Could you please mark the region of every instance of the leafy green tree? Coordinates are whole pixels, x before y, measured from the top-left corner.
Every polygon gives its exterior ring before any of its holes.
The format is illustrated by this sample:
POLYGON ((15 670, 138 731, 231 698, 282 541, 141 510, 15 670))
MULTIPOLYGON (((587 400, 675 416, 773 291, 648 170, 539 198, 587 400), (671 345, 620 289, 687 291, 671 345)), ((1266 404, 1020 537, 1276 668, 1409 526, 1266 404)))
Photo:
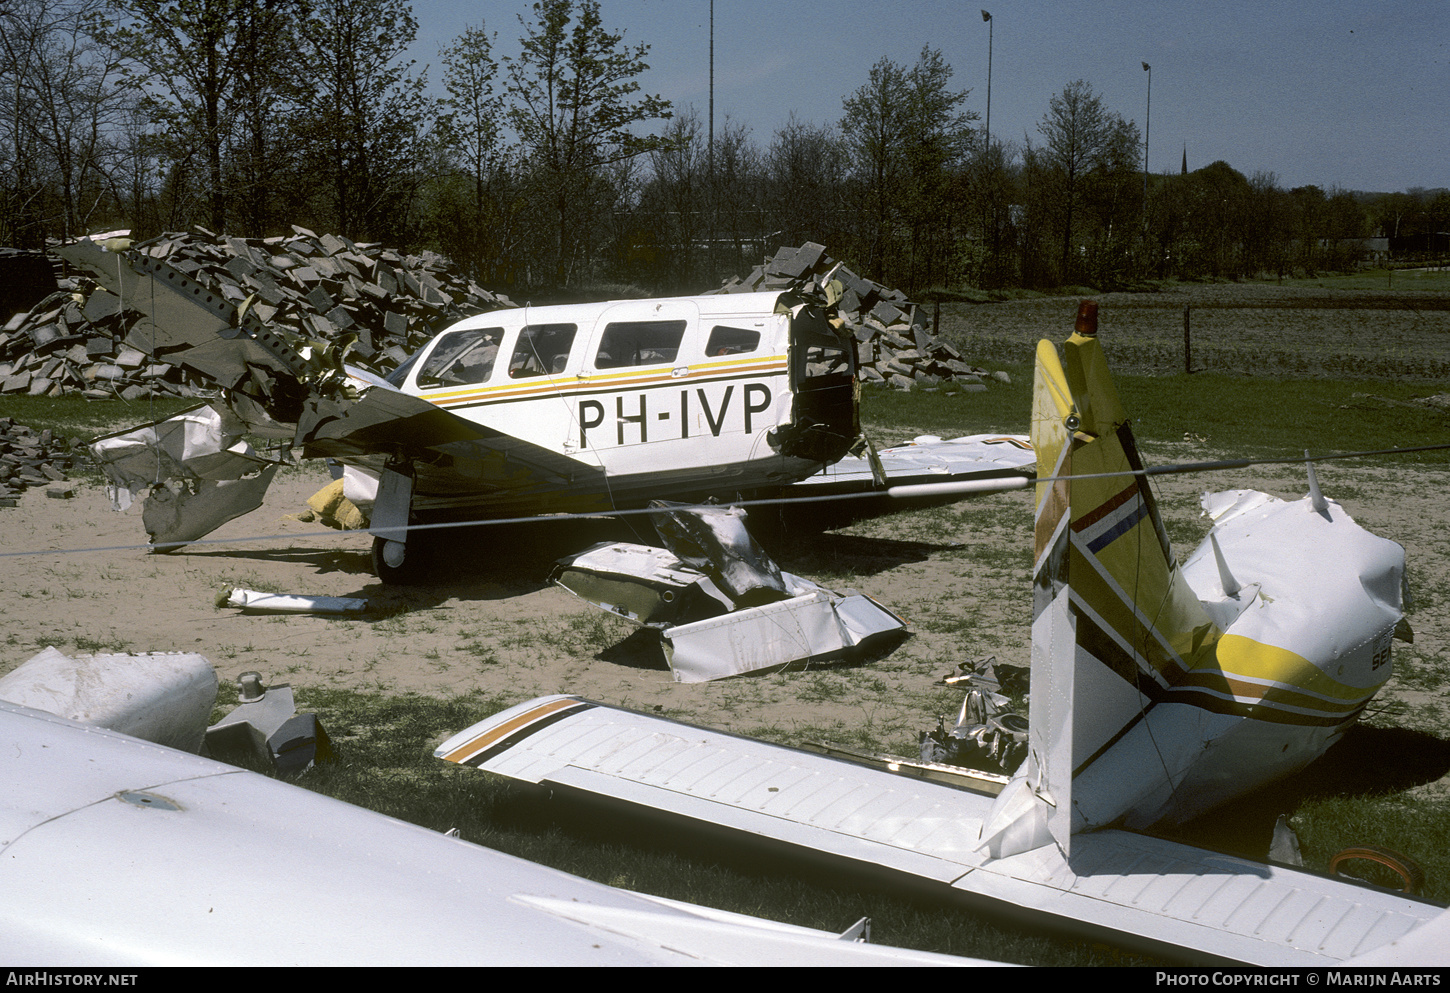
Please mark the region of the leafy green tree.
POLYGON ((954 91, 949 88, 952 71, 939 50, 924 46, 916 63, 906 75, 906 112, 900 145, 904 161, 902 214, 911 236, 906 284, 913 286, 927 285, 941 278, 951 237, 953 210, 957 206, 951 194, 953 179, 970 156, 975 136, 970 124, 978 119, 977 113, 960 110, 970 91, 954 91))
POLYGON ((606 166, 640 156, 664 145, 660 135, 638 133, 640 126, 670 117, 670 102, 657 96, 641 95, 637 77, 647 70, 648 45, 626 46, 621 35, 604 30, 598 0, 537 0, 532 23, 523 21, 522 54, 509 61, 507 90, 512 102, 509 117, 531 168, 541 206, 552 220, 553 236, 549 262, 557 284, 566 286, 586 255, 592 224, 598 220, 596 208, 609 200, 609 184, 600 182, 606 166))
POLYGON ((843 101, 844 115, 839 124, 842 142, 850 161, 858 216, 864 224, 865 275, 878 281, 886 279, 887 238, 893 227, 898 207, 900 178, 905 161, 900 145, 908 116, 906 71, 888 57, 884 57, 869 69, 868 81, 843 101))
POLYGON ((255 0, 240 10, 233 26, 237 41, 233 82, 227 101, 228 116, 232 122, 225 165, 227 193, 232 203, 233 227, 256 238, 280 229, 289 209, 287 191, 294 186, 298 160, 286 124, 284 109, 295 105, 305 90, 306 73, 300 71, 292 54, 298 49, 297 27, 304 0, 255 0))
POLYGON ((845 114, 840 123, 841 140, 849 156, 859 216, 865 219, 866 270, 875 279, 888 279, 891 234, 900 226, 909 233, 904 260, 894 275, 909 285, 928 282, 940 271, 950 238, 954 178, 970 153, 973 137, 969 125, 978 115, 960 110, 968 93, 949 89, 952 70, 938 51, 924 45, 916 64, 908 69, 884 57, 870 69, 867 82, 842 102, 845 114))
POLYGON ((495 282, 504 276, 500 268, 513 248, 518 226, 511 205, 513 187, 511 165, 513 156, 503 141, 506 106, 502 93, 496 90, 500 66, 492 53, 494 39, 482 24, 468 29, 440 52, 444 70, 443 81, 449 94, 437 123, 437 133, 448 154, 460 165, 470 187, 466 210, 454 211, 446 251, 476 277, 495 282))

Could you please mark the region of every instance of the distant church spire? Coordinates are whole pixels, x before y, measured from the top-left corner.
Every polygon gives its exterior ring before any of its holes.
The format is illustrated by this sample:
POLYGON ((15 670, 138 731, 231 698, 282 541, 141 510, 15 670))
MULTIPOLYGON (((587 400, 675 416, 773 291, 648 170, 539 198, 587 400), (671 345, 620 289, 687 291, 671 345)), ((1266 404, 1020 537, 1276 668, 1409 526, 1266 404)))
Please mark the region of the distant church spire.
POLYGON ((1181 175, 1187 175, 1188 173, 1186 153, 1186 143, 1184 144, 1181 171, 1181 175))

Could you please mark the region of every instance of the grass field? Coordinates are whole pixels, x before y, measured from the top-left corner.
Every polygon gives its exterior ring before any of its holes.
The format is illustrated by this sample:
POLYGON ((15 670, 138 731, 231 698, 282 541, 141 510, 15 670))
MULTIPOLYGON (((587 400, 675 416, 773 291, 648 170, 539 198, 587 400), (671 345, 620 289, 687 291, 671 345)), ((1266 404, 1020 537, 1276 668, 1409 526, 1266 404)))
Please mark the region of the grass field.
MULTIPOLYGON (((1252 284, 1173 284, 1154 294, 1103 294, 1098 298, 1101 340, 1116 371, 1152 374, 1185 372, 1184 311, 1188 307, 1191 371, 1261 378, 1325 377, 1430 382, 1450 380, 1450 285, 1450 279, 1435 278, 1428 289, 1374 288, 1326 279, 1302 285, 1252 284)), ((986 304, 943 304, 942 334, 978 364, 1026 364, 1039 337, 1060 338, 1071 327, 1077 304, 1076 297, 1043 297, 986 304)))

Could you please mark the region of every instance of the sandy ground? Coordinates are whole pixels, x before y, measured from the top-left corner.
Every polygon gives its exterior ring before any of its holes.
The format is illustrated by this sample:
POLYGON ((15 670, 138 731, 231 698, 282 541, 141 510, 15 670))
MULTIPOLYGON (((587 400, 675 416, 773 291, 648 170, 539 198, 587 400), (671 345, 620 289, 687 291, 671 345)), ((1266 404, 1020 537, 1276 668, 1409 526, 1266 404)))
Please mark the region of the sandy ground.
MULTIPOLYGON (((784 542, 772 548, 785 568, 833 587, 859 588, 906 617, 914 634, 887 654, 864 664, 699 684, 676 684, 655 648, 625 623, 544 582, 553 559, 620 531, 576 526, 450 537, 432 586, 385 588, 371 575, 368 538, 289 520, 326 478, 311 469, 283 472, 261 509, 224 527, 212 537, 226 541, 161 555, 145 552, 139 510, 112 512, 99 484, 82 482, 68 501, 32 489, 15 509, 0 509, 5 538, 0 570, 0 673, 50 644, 72 655, 103 651, 197 651, 211 659, 223 681, 249 669, 301 689, 323 687, 434 694, 476 693, 510 703, 543 693, 567 692, 715 726, 783 738, 875 742, 913 754, 917 733, 957 706, 961 696, 938 681, 959 662, 988 655, 1025 666, 1029 649, 1030 494, 1023 492, 988 497, 948 508, 884 518, 840 532, 784 542), (370 612, 362 618, 249 615, 214 602, 232 588, 370 598, 370 612)), ((1378 469, 1335 462, 1319 470, 1325 491, 1372 531, 1400 542, 1407 549, 1415 644, 1397 647, 1397 677, 1374 703, 1372 720, 1450 737, 1440 678, 1450 665, 1446 587, 1450 577, 1450 520, 1443 467, 1404 465, 1378 469)), ((1306 492, 1302 469, 1273 467, 1202 476, 1160 477, 1160 504, 1177 548, 1186 553, 1206 529, 1198 517, 1197 494, 1204 488, 1253 487, 1294 499, 1306 492)), ((1144 447, 1149 464, 1224 455, 1186 444, 1144 447)))

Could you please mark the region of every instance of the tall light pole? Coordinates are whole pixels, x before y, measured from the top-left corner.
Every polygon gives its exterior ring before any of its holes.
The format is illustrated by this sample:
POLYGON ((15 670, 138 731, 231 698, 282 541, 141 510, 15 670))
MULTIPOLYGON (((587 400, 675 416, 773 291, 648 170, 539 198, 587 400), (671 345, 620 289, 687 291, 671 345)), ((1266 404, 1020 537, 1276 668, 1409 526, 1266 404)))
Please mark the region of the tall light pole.
POLYGON ((1148 74, 1147 95, 1147 104, 1145 114, 1145 143, 1143 192, 1144 200, 1144 223, 1146 228, 1147 218, 1148 161, 1149 143, 1149 138, 1151 130, 1151 66, 1145 61, 1141 63, 1144 71, 1148 74))
POLYGON ((709 9, 709 115, 707 154, 708 164, 707 193, 708 223, 707 264, 710 280, 715 278, 714 262, 717 212, 715 177, 714 140, 714 33, 713 28, 714 0, 710 0, 709 9))
POLYGON ((991 84, 992 48, 993 30, 992 15, 985 10, 981 10, 982 20, 989 24, 989 56, 986 113, 985 127, 986 133, 985 150, 990 153, 990 106, 991 84))

